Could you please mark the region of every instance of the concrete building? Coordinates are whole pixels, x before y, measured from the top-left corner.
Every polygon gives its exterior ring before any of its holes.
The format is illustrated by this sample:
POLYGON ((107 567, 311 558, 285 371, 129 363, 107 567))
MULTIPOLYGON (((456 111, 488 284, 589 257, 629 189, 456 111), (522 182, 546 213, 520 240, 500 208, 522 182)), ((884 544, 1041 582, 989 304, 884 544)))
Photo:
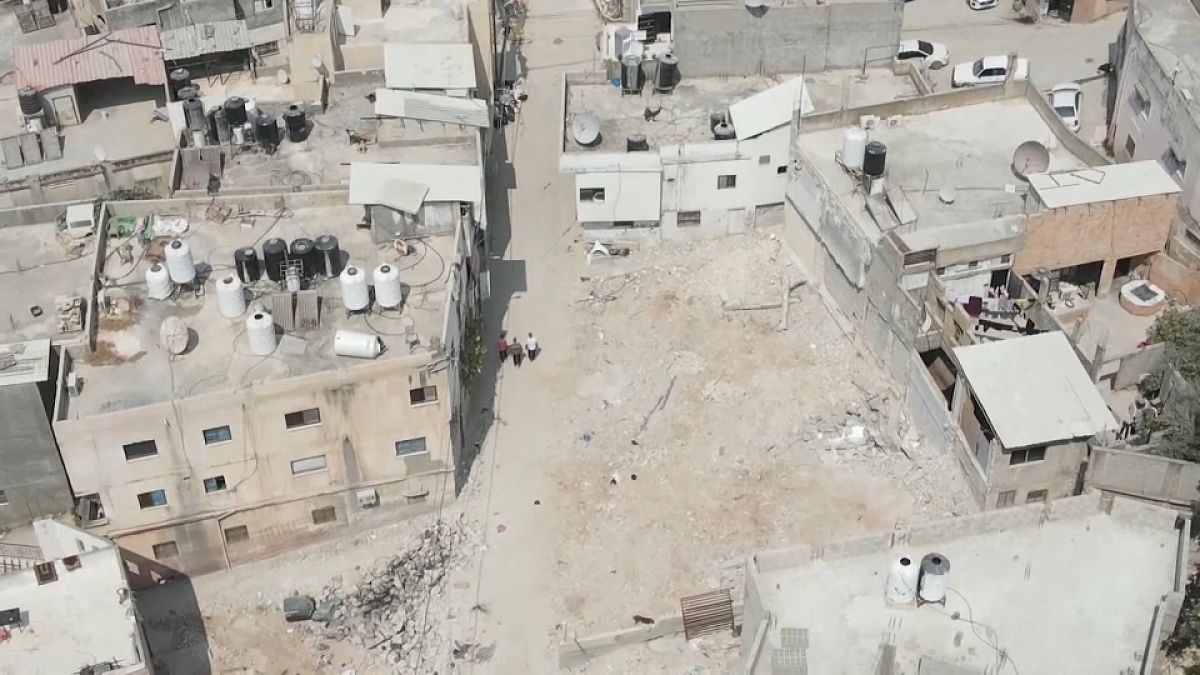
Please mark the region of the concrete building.
POLYGON ((1159 672, 1164 664, 1160 646, 1175 628, 1189 575, 1189 518, 1175 511, 1123 498, 1104 498, 1094 492, 1080 497, 927 523, 853 539, 760 552, 747 561, 741 657, 745 673, 940 673, 961 675, 1005 672, 1044 673, 1159 672), (940 557, 939 575, 917 573, 925 557, 940 557), (897 575, 896 593, 885 592, 897 566, 914 570, 911 576, 897 575))
POLYGON ((150 675, 155 672, 120 550, 109 541, 50 520, 39 520, 33 524, 43 562, 29 569, 0 575, 0 620, 0 672, 51 675, 66 673, 111 673, 115 675, 150 675))
POLYGON ((1108 142, 1119 161, 1150 160, 1159 162, 1182 188, 1180 203, 1192 218, 1176 227, 1171 254, 1194 264, 1200 262, 1200 231, 1195 222, 1200 216, 1200 45, 1194 38, 1200 31, 1200 14, 1193 0, 1135 0, 1129 3, 1125 25, 1113 49, 1116 81, 1109 89, 1116 94, 1110 99, 1108 142))
POLYGON ((463 453, 465 388, 478 364, 477 324, 481 237, 467 205, 454 204, 454 220, 403 221, 387 232, 363 223, 363 207, 348 205, 346 191, 306 191, 248 196, 108 203, 102 237, 120 232, 98 270, 100 315, 90 343, 69 348, 62 372, 79 384, 59 397, 54 428, 84 526, 107 535, 143 561, 133 583, 150 583, 177 572, 198 573, 273 554, 363 519, 395 518, 432 508, 454 495, 453 473, 463 453), (333 235, 339 248, 327 260, 357 268, 357 291, 344 293, 320 261, 301 252, 333 235), (267 244, 278 238, 291 243, 297 284, 291 285, 267 256, 267 244), (250 273, 239 292, 233 252, 245 246, 257 248, 261 277, 250 273), (173 258, 174 240, 186 242, 192 269, 173 258), (155 277, 164 258, 176 283, 155 277), (374 303, 367 296, 367 277, 374 280, 374 303), (358 348, 337 347, 348 339, 358 348))
POLYGON ((1119 426, 1090 377, 1077 358, 1067 337, 1061 332, 1052 332, 952 349, 958 372, 950 410, 966 437, 974 471, 971 481, 989 506, 1002 507, 1044 501, 1076 494, 1093 439, 1114 435, 1119 426))
MULTIPOLYGON (((158 26, 166 32, 189 25, 214 24, 218 22, 235 21, 245 28, 246 40, 257 55, 268 56, 278 53, 287 35, 285 27, 285 0, 189 0, 186 9, 175 3, 164 0, 79 0, 71 4, 77 23, 101 33, 145 26, 158 26)), ((293 14, 298 14, 304 3, 294 3, 293 14)))

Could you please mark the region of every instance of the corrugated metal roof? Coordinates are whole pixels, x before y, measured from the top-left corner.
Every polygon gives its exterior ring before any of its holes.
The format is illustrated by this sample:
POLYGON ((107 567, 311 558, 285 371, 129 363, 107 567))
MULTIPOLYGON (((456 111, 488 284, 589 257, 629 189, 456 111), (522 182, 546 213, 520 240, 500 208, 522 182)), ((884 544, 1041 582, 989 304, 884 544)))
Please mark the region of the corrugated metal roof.
POLYGON ((418 183, 390 176, 385 172, 376 170, 378 165, 366 163, 352 163, 348 197, 349 204, 360 205, 382 205, 411 214, 419 211, 429 190, 428 186, 418 183))
POLYGON ((157 28, 153 25, 114 31, 105 35, 49 41, 30 45, 14 45, 12 49, 17 88, 29 86, 41 91, 52 87, 118 78, 132 78, 136 84, 163 85, 167 79, 161 51, 161 44, 157 28))
POLYGON ((1181 191, 1179 186, 1157 160, 1148 160, 1136 162, 1098 166, 1084 169, 1047 173, 1031 174, 1028 178, 1030 185, 1047 208, 1056 208, 1141 197, 1175 193, 1181 191))
POLYGON ((482 100, 386 89, 376 89, 375 114, 382 115, 479 127, 487 127, 491 124, 487 104, 482 100))
POLYGON ((351 166, 352 184, 355 171, 374 172, 383 180, 399 180, 429 187, 424 202, 461 202, 480 203, 482 199, 482 177, 479 166, 473 165, 401 164, 374 163, 353 163, 351 166))
POLYGON ((963 373, 1002 445, 1007 449, 1013 449, 1091 436, 1118 428, 1113 416, 1062 332, 1054 331, 1038 335, 1014 338, 983 344, 954 348, 954 353, 963 373))
POLYGON ((473 50, 470 44, 384 44, 384 53, 386 86, 395 89, 471 89, 477 86, 473 50))
POLYGON ((729 105, 730 116, 738 139, 745 140, 790 122, 797 106, 802 114, 809 114, 815 109, 801 75, 800 76, 729 105))
POLYGON ((51 343, 50 339, 42 339, 25 342, 0 345, 0 386, 42 382, 49 378, 49 359, 51 343), (10 356, 15 362, 10 361, 10 356))
POLYGON ((248 49, 251 45, 245 20, 224 20, 189 25, 161 32, 165 59, 174 61, 209 54, 248 49))

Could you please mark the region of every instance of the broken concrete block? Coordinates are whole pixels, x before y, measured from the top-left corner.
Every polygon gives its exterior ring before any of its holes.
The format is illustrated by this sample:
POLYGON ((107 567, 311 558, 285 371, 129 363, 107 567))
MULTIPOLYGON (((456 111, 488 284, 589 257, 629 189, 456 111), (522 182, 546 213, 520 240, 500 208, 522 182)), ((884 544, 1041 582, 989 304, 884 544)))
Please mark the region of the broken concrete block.
POLYGON ((311 620, 326 623, 333 619, 337 608, 340 603, 337 600, 320 603, 311 614, 311 620))
POLYGON ((286 621, 291 622, 305 621, 311 619, 316 608, 315 600, 310 596, 302 595, 287 597, 283 602, 283 610, 286 621))

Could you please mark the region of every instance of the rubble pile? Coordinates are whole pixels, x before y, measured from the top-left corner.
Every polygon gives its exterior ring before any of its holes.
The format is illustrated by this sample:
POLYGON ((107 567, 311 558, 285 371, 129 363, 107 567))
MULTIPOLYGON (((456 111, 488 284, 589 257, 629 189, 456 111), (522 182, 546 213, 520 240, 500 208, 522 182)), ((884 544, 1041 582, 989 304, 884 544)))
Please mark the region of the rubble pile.
MULTIPOLYGON (((442 596, 448 569, 460 560, 466 533, 461 522, 440 521, 424 531, 419 542, 399 555, 379 561, 369 570, 363 570, 360 582, 343 591, 337 581, 324 587, 317 600, 308 637, 317 651, 327 654, 333 643, 347 644, 362 655, 362 663, 369 666, 389 667, 415 672, 422 659, 438 660, 449 647, 437 632, 437 620, 425 621, 428 603, 442 596)), ((323 656, 321 666, 329 665, 331 659, 323 656)))

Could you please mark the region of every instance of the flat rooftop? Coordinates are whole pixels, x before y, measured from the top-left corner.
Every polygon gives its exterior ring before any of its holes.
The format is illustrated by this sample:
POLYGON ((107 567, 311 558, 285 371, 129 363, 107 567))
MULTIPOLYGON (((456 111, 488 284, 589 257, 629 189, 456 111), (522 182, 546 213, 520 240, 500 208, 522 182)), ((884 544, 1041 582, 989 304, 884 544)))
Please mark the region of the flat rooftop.
POLYGON ((26 673, 32 675, 57 675, 81 672, 81 668, 115 661, 116 670, 143 663, 147 656, 139 653, 137 624, 132 597, 126 582, 119 550, 114 547, 87 552, 79 557, 81 567, 68 571, 61 560, 52 562, 58 579, 39 586, 32 569, 0 576, 0 607, 20 609, 24 624, 11 628, 8 640, 0 646, 0 673, 26 673))
POLYGON ((1133 4, 1134 22, 1164 74, 1171 79, 1175 87, 1189 90, 1194 98, 1189 113, 1200 125, 1200 42, 1195 37, 1200 34, 1200 14, 1190 0, 1136 0, 1133 4))
MULTIPOLYGON (((895 673, 916 673, 922 657, 967 669, 971 673, 1110 673, 1140 670, 1157 605, 1164 595, 1182 591, 1187 574, 1187 536, 1176 529, 1176 512, 1117 497, 1107 513, 1098 493, 1043 504, 1029 505, 938 522, 876 537, 826 545, 817 553, 806 550, 789 554, 793 560, 807 554, 818 560, 764 571, 765 554, 756 555, 758 583, 764 608, 776 618, 767 641, 770 649, 779 644, 779 628, 808 629, 807 666, 812 673, 875 673, 883 643, 896 647, 895 673), (945 604, 899 607, 887 605, 884 593, 889 567, 902 555, 917 560, 934 551, 950 562, 945 604), (830 559, 837 551, 847 555, 830 559)), ((770 663, 769 653, 759 663, 770 663)))
MULTIPOLYGON (((1024 193, 1027 187, 1012 172, 1013 153, 1021 143, 1032 140, 1046 144, 1050 151, 1049 171, 1087 168, 1087 164, 1057 143, 1054 133, 1025 98, 1020 97, 956 107, 924 114, 900 116, 878 123, 869 133, 869 139, 883 142, 887 147, 885 182, 889 190, 899 190, 915 212, 916 221, 898 228, 899 234, 1024 214, 1024 193), (953 190, 953 204, 946 204, 938 197, 940 190, 953 190)), ((795 145, 818 171, 866 233, 877 239, 882 228, 867 211, 860 183, 841 167, 836 157, 841 148, 845 128, 834 128, 799 134, 795 145)))
MULTIPOLYGON (((771 76, 692 78, 684 77, 670 94, 655 94, 652 86, 645 86, 641 95, 626 95, 610 82, 567 83, 564 149, 568 152, 625 152, 627 136, 644 133, 653 151, 664 145, 714 142, 710 127, 710 113, 728 110, 730 105, 795 78, 800 74, 781 74, 771 76), (571 137, 571 120, 581 113, 590 113, 600 122, 601 142, 588 148, 580 145, 571 137), (646 108, 662 108, 653 120, 645 120, 646 108)), ((910 77, 896 75, 889 69, 868 69, 866 77, 861 77, 860 71, 828 71, 804 76, 805 87, 817 113, 833 111, 845 106, 855 108, 919 95, 910 77)))
POLYGON ((23 341, 39 339, 69 340, 82 336, 82 329, 62 331, 55 303, 57 296, 73 296, 88 301, 97 248, 94 236, 74 240, 60 231, 55 222, 42 222, 37 224, 0 226, 0 327, 6 341, 23 341))
POLYGON ((386 41, 394 43, 469 43, 469 34, 467 24, 467 12, 463 0, 404 0, 390 3, 384 15, 383 21, 386 33, 386 41))
MULTIPOLYGON (((221 188, 292 187, 314 185, 337 186, 349 181, 351 162, 393 162, 447 164, 478 164, 478 128, 397 118, 376 119, 373 100, 375 89, 384 87, 383 73, 379 72, 360 76, 339 74, 337 83, 330 89, 328 110, 309 114, 312 130, 304 142, 293 143, 284 138, 275 153, 268 155, 257 148, 226 160, 221 183, 221 188), (351 143, 349 131, 366 139, 366 145, 351 143)), ((259 100, 255 105, 279 118, 280 130, 285 131, 280 116, 293 101, 276 102, 259 100)))
POLYGON ((207 202, 192 206, 155 202, 159 218, 187 218, 187 230, 181 236, 191 249, 204 294, 180 290, 172 300, 149 299, 144 274, 171 237, 153 238, 148 246, 133 238, 130 265, 118 254, 109 256, 103 271, 109 299, 120 311, 100 317, 96 353, 75 355, 75 370, 85 382, 80 395, 70 398, 61 417, 69 419, 209 393, 236 390, 253 383, 353 367, 368 361, 334 355, 332 348, 335 331, 344 329, 380 336, 387 350, 376 360, 397 358, 428 351, 433 340, 443 340, 447 281, 452 273, 455 239, 453 234, 410 239, 410 254, 401 256, 391 242, 376 245, 369 230, 356 226, 363 218, 363 207, 346 205, 286 209, 257 209, 238 207, 235 199, 226 202, 235 209, 223 223, 206 215, 207 202), (221 277, 234 274, 233 252, 239 247, 254 246, 262 257, 262 240, 278 237, 290 242, 298 238, 314 239, 327 233, 338 238, 343 260, 365 271, 372 284, 374 268, 385 262, 395 266, 408 293, 401 312, 346 315, 338 279, 318 279, 304 286, 319 292, 320 321, 317 329, 289 332, 282 340, 303 339, 291 348, 282 341, 270 357, 251 355, 245 330, 245 317, 256 305, 270 310, 271 295, 281 291, 280 284, 265 277, 249 285, 252 297, 248 312, 232 320, 219 312, 215 284, 221 277), (191 332, 190 344, 184 355, 172 356, 160 345, 160 328, 167 317, 181 317, 191 332))

